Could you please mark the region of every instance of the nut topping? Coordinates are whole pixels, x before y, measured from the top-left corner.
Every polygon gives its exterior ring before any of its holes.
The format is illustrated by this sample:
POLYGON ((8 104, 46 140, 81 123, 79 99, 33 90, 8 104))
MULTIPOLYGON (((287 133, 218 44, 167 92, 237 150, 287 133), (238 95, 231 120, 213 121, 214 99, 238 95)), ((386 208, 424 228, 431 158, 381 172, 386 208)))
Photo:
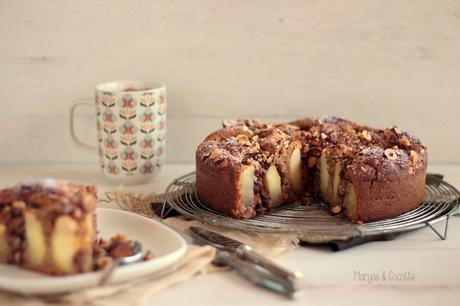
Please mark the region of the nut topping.
POLYGON ((75 219, 79 219, 78 220, 82 218, 82 213, 81 209, 75 209, 72 214, 72 215, 75 219))
POLYGON ((413 166, 415 165, 418 159, 418 155, 416 151, 412 150, 410 152, 409 158, 411 161, 413 166))
POLYGON ((243 134, 239 134, 241 135, 237 135, 236 137, 238 141, 238 144, 243 145, 249 145, 250 143, 248 138, 247 135, 243 134))
POLYGON ((307 164, 308 168, 312 168, 317 164, 318 158, 314 156, 309 156, 308 161, 307 159, 307 164))
POLYGON ((385 148, 384 154, 387 158, 387 159, 391 160, 395 160, 399 157, 398 156, 395 150, 390 148, 386 149, 385 148))
POLYGON ((270 155, 266 160, 267 163, 271 164, 272 163, 274 159, 274 155, 270 155))
POLYGON ((213 150, 209 156, 209 157, 211 160, 216 159, 221 156, 222 152, 220 151, 222 150, 217 149, 213 150))
POLYGON ((360 138, 366 140, 370 142, 371 140, 372 142, 372 136, 370 132, 366 130, 363 130, 361 133, 360 138))
POLYGON ((18 209, 18 210, 22 210, 26 208, 26 203, 22 201, 15 201, 14 203, 13 201, 12 207, 18 209))
POLYGON ((342 209, 341 206, 337 205, 335 207, 334 205, 331 209, 331 213, 334 214, 338 214, 340 213, 342 209))
POLYGON ((399 139, 398 143, 402 146, 406 148, 410 147, 411 144, 409 140, 406 136, 403 136, 403 137, 399 139))

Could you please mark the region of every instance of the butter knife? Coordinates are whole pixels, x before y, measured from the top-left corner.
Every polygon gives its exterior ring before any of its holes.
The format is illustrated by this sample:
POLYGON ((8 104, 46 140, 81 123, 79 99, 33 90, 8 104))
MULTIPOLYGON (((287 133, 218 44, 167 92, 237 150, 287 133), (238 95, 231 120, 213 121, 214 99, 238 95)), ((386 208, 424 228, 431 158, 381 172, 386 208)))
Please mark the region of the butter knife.
POLYGON ((292 272, 282 267, 265 257, 253 251, 251 247, 245 244, 233 239, 215 232, 201 228, 192 226, 190 229, 191 233, 202 240, 220 250, 226 251, 230 253, 235 253, 240 258, 253 263, 275 275, 280 278, 285 280, 291 287, 292 290, 299 290, 301 286, 302 273, 298 271, 292 272))

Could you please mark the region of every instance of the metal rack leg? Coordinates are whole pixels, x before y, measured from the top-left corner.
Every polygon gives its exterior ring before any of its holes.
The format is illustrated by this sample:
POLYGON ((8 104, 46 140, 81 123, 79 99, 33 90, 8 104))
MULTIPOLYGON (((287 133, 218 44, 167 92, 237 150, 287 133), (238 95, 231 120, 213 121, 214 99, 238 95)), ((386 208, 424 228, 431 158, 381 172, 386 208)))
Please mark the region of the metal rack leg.
POLYGON ((440 239, 445 240, 447 237, 448 226, 449 220, 450 215, 447 215, 446 218, 444 232, 444 234, 439 233, 439 231, 434 228, 430 223, 431 222, 426 222, 426 224, 440 239))

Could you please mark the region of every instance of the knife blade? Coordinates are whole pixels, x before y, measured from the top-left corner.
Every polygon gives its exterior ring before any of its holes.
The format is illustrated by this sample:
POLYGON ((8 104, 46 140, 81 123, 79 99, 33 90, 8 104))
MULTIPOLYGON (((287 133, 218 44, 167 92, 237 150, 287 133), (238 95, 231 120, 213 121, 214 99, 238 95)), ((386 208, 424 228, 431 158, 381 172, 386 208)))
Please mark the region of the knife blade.
POLYGON ((240 259, 246 260, 255 264, 284 280, 290 285, 292 290, 299 290, 301 287, 302 274, 298 271, 292 272, 282 267, 265 257, 257 253, 249 246, 241 242, 215 232, 198 227, 192 226, 190 230, 192 234, 218 249, 226 251, 231 253, 235 253, 240 259))

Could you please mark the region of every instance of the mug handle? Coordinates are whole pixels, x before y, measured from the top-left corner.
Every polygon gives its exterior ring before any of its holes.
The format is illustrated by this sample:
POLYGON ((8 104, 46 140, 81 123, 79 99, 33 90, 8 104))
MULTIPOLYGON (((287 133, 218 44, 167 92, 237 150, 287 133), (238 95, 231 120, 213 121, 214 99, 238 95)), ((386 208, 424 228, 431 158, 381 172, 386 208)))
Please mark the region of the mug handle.
POLYGON ((86 143, 79 139, 75 131, 74 118, 75 120, 75 113, 78 107, 83 106, 90 106, 94 107, 93 103, 80 102, 72 105, 70 112, 69 125, 71 137, 74 142, 79 145, 86 148, 94 150, 97 150, 97 146, 92 145, 86 143))

